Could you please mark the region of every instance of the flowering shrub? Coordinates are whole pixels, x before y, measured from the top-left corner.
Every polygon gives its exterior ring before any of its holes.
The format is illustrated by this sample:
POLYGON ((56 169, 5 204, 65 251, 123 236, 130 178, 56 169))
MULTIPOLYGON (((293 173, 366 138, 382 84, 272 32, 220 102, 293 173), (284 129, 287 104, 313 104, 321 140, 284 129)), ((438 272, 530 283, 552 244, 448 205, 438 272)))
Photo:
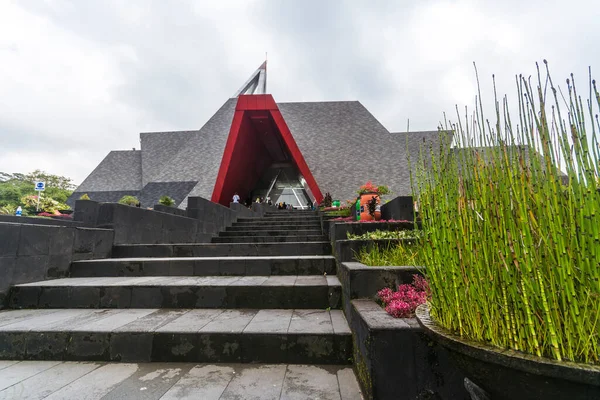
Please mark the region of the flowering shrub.
POLYGON ((363 194, 370 193, 375 193, 379 195, 383 195, 388 194, 390 193, 389 188, 389 187, 385 185, 381 185, 379 186, 373 185, 371 181, 368 181, 366 184, 360 187, 358 192, 359 196, 363 194))
POLYGON ((72 216, 68 214, 62 214, 58 211, 54 213, 45 212, 39 213, 38 216, 47 217, 55 217, 68 218, 72 218, 72 216))
MULTIPOLYGON (((50 213, 54 213, 59 211, 57 210, 64 210, 69 209, 69 206, 46 196, 42 196, 39 203, 39 210, 44 211, 50 213)), ((38 199, 37 195, 29 195, 21 197, 21 202, 28 211, 31 212, 35 211, 38 204, 38 199)))
POLYGON ((425 278, 415 274, 413 277, 413 283, 399 285, 396 293, 389 288, 384 288, 378 292, 378 297, 382 302, 386 312, 396 318, 408 318, 413 317, 416 309, 419 305, 426 302, 429 294, 429 286, 425 278))

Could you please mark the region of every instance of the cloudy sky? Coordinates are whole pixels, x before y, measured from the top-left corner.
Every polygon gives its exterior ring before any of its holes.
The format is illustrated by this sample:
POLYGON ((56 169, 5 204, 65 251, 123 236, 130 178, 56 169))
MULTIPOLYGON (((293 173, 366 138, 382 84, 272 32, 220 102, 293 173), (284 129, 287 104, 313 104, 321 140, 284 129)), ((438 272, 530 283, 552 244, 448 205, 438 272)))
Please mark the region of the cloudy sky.
POLYGON ((514 74, 533 75, 536 61, 548 58, 555 81, 563 81, 571 71, 584 83, 589 65, 600 71, 600 7, 595 0, 548 1, 544 0, 371 1, 175 0, 0 0, 0 172, 29 172, 37 168, 71 177, 79 184, 111 150, 139 148, 139 132, 150 131, 198 129, 236 91, 268 55, 268 89, 278 101, 360 100, 390 131, 404 131, 410 119, 410 130, 435 130, 445 111, 452 113, 456 105, 472 105, 476 90, 472 61, 477 62, 484 97, 491 95, 491 75, 495 73, 500 93, 514 93, 514 74))

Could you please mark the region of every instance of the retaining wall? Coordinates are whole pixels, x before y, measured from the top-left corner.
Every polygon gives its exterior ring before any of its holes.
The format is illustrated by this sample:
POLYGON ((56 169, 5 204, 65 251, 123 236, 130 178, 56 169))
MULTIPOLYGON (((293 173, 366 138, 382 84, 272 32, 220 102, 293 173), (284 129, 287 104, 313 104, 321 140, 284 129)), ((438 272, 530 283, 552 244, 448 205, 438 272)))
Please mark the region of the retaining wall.
POLYGON ((419 326, 415 318, 403 319, 390 317, 377 303, 370 300, 352 300, 352 316, 350 324, 353 336, 355 372, 366 399, 407 399, 466 400, 470 399, 463 385, 465 377, 456 366, 446 350, 429 339, 419 326))
POLYGON ((68 226, 4 223, 0 223, 0 308, 2 308, 9 289, 12 285, 64 277, 67 275, 71 261, 89 259, 107 258, 111 256, 113 237, 113 230, 68 226))

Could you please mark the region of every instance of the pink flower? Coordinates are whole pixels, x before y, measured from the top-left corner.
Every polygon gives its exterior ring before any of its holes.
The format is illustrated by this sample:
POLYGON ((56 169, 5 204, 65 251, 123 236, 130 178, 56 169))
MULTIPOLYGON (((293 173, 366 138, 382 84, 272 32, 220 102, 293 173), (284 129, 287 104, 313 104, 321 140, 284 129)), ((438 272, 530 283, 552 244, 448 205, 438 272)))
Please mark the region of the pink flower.
POLYGON ((397 291, 394 291, 389 288, 384 288, 378 292, 378 297, 383 301, 386 312, 394 317, 399 318, 408 318, 413 316, 416 309, 419 305, 426 302, 429 292, 429 286, 425 278, 415 274, 413 277, 413 284, 402 284, 398 286, 397 291))
POLYGON ((392 300, 385 308, 386 312, 387 312, 391 315, 396 318, 405 318, 410 317, 413 312, 411 305, 401 300, 392 300))
POLYGON ((394 293, 390 288, 384 288, 378 292, 378 296, 383 302, 383 303, 387 305, 392 299, 392 297, 394 293))

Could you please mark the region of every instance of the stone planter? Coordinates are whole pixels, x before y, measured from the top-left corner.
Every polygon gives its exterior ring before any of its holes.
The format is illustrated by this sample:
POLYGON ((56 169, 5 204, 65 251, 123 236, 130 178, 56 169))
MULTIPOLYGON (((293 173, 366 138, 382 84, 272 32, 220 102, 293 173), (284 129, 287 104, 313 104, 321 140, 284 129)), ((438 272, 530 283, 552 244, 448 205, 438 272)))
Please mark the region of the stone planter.
POLYGON ((454 364, 447 350, 433 342, 424 333, 415 318, 394 318, 388 314, 375 301, 362 299, 352 301, 350 325, 353 333, 353 349, 356 374, 366 399, 423 400, 427 399, 448 400, 465 400, 470 398, 463 386, 464 375, 454 364))
POLYGON ((510 400, 531 399, 558 400, 560 399, 579 400, 600 399, 600 367, 566 362, 561 362, 529 355, 515 351, 502 349, 464 339, 452 334, 438 325, 430 318, 428 305, 422 305, 416 310, 419 323, 430 337, 449 351, 467 377, 465 384, 473 399, 510 400))

